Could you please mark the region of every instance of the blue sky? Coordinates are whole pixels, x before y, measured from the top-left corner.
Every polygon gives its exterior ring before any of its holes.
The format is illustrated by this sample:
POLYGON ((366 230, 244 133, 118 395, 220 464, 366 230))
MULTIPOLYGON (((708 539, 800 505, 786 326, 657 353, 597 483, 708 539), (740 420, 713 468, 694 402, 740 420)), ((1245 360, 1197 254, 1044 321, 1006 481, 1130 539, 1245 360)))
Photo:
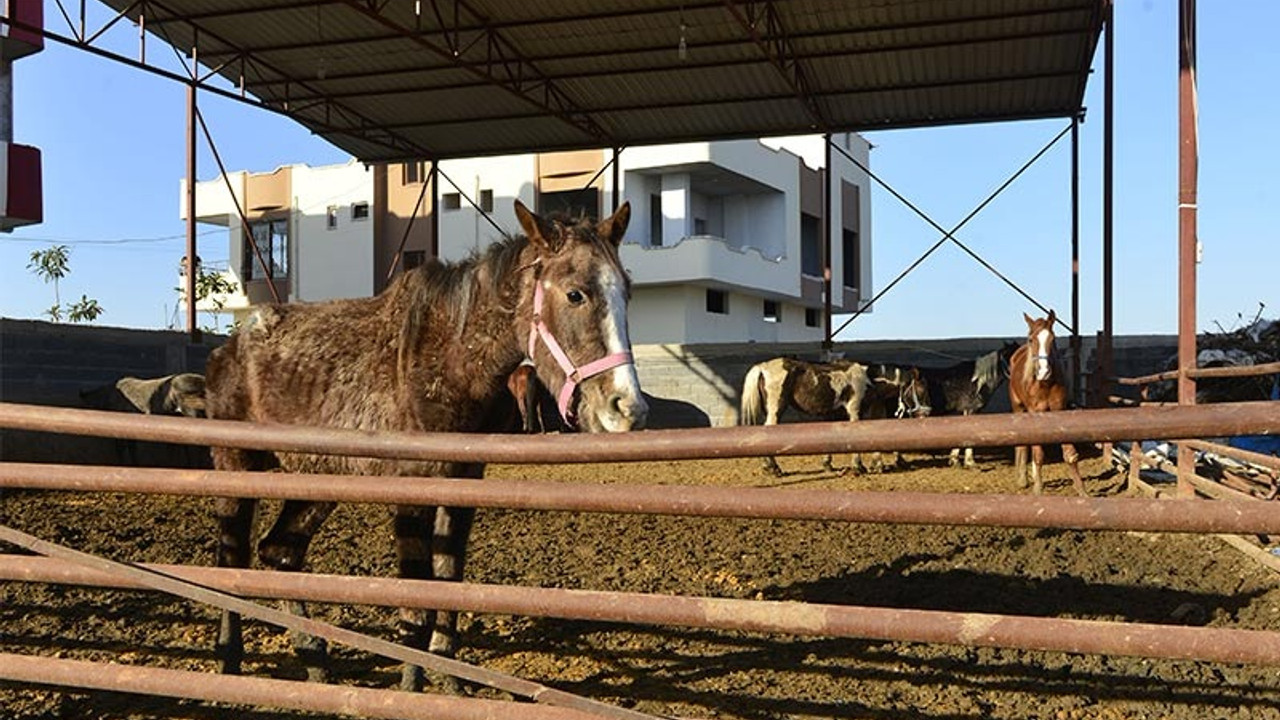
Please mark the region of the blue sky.
MULTIPOLYGON (((52 291, 25 268, 30 252, 58 242, 72 248, 70 276, 61 284, 64 301, 87 293, 107 310, 97 324, 153 328, 166 326, 174 311, 178 261, 185 252, 177 183, 185 174, 185 90, 182 85, 50 42, 43 53, 15 63, 15 141, 40 147, 44 158, 45 223, 0 236, 0 316, 33 318, 53 303, 52 291)), ((1273 129, 1280 114, 1280 47, 1272 35, 1280 23, 1280 3, 1270 0, 1234 0, 1201 5, 1199 20, 1200 206, 1199 328, 1236 327, 1265 304, 1264 317, 1280 317, 1280 284, 1276 280, 1280 233, 1280 148, 1273 129)), ((1119 0, 1117 8, 1114 327, 1119 334, 1176 332, 1177 54, 1175 0, 1119 0)), ((872 133, 872 170, 945 227, 953 226, 1064 127, 1065 119, 872 133)), ((957 235, 963 242, 1042 303, 1066 317, 1070 309, 1070 144, 1066 138, 957 235)), ((957 248, 947 243, 855 322, 838 339, 919 338, 1022 334, 1021 313, 1037 310, 957 248)), ((284 163, 341 163, 347 155, 279 116, 205 93, 200 105, 228 169, 267 170, 284 163)), ((1081 333, 1088 335, 1101 328, 1101 67, 1098 63, 1085 99, 1089 112, 1082 130, 1081 333)), ((873 271, 878 291, 938 240, 938 233, 879 188, 873 194, 873 271)), ((226 260, 225 232, 202 227, 200 253, 205 262, 226 260)), ((127 55, 136 53, 136 30, 126 24, 106 36, 104 45, 127 55)), ((201 139, 199 178, 216 177, 216 165, 201 139)), ((46 2, 46 26, 70 35, 54 3, 46 2)), ((171 60, 173 53, 153 39, 148 58, 171 60)), ((102 5, 90 2, 91 20, 110 17, 102 5)))

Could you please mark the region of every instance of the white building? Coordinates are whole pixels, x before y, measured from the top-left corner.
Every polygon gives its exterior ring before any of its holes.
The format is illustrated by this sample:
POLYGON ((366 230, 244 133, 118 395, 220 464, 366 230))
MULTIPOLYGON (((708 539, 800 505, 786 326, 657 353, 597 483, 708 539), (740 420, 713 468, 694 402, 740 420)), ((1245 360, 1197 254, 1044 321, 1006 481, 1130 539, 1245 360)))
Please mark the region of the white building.
MULTIPOLYGON (((692 143, 626 149, 618 155, 620 198, 632 204, 632 215, 621 257, 634 282, 629 324, 633 343, 809 342, 823 339, 822 253, 823 173, 811 166, 822 163, 822 138, 810 137, 692 143)), ((431 235, 432 195, 427 162, 367 168, 357 163, 314 168, 298 164, 259 174, 237 172, 228 177, 264 257, 259 261, 244 239, 240 219, 223 178, 197 184, 197 220, 230 228, 230 277, 244 292, 220 299, 226 311, 241 313, 252 303, 270 300, 264 261, 282 301, 368 296, 385 288, 396 253, 403 246, 403 267, 415 267, 434 254, 445 260, 457 260, 518 228, 511 202, 516 198, 542 213, 558 210, 600 216, 613 211, 616 190, 610 152, 598 150, 441 161, 438 242, 431 235)), ((868 176, 840 152, 831 153, 835 177, 831 201, 833 313, 852 312, 871 295, 870 193, 868 176)), ((867 167, 870 146, 855 133, 833 138, 851 156, 867 167)))

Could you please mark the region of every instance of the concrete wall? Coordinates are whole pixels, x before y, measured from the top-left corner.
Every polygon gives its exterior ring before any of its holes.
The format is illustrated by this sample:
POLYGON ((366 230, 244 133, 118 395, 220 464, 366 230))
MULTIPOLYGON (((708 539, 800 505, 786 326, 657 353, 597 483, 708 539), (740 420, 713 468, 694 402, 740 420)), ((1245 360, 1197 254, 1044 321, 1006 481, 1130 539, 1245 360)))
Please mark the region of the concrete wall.
MULTIPOLYGON (((191 345, 185 333, 121 329, 0 318, 0 401, 81 408, 79 392, 109 384, 124 376, 155 377, 182 372, 203 372, 209 351, 224 339, 207 335, 205 345, 191 345)), ((113 440, 0 429, 0 460, 113 464, 120 460, 120 446, 113 440)), ((172 447, 153 443, 138 443, 139 464, 174 466, 172 447)))
MULTIPOLYGON (((205 345, 190 345, 184 333, 129 330, 0 319, 0 401, 68 406, 79 405, 79 391, 106 384, 126 375, 153 377, 186 371, 202 372, 209 352, 222 338, 207 338, 205 345)), ((750 343, 693 345, 637 344, 633 347, 642 388, 653 400, 652 427, 722 426, 736 424, 742 380, 752 364, 781 355, 815 358, 817 343, 750 343)), ((835 349, 851 359, 928 366, 944 366, 989 352, 1012 338, 990 337, 923 341, 894 340, 838 343, 835 349)), ((1116 338, 1117 374, 1132 376, 1158 371, 1177 348, 1173 336, 1138 336, 1116 338)), ((16 459, 45 444, 65 442, 65 438, 10 433, 0 436, 0 458, 16 459)), ((1093 338, 1085 338, 1082 355, 1088 368, 1092 366, 1093 338)), ((1005 393, 997 392, 989 411, 1007 411, 1005 393)), ((1060 351, 1067 352, 1067 340, 1060 338, 1060 351)))

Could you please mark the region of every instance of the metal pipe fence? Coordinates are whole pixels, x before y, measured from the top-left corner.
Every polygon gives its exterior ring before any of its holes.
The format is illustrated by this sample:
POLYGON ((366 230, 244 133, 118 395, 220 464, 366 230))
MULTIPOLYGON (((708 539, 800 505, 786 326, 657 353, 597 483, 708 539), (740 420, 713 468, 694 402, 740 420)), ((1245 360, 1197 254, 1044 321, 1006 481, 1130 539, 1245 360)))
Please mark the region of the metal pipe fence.
MULTIPOLYGON (((618 435, 539 436, 384 433, 145 416, 0 403, 0 428, 219 446, 459 462, 604 462, 812 454, 882 450, 919 451, 954 447, 1121 441, 1280 433, 1280 402, 1243 403, 904 420, 637 432, 618 435)), ((0 487, 304 499, 552 510, 873 522, 1187 532, 1280 532, 1280 515, 1270 503, 907 493, 848 493, 791 489, 602 485, 419 478, 377 485, 359 477, 272 474, 269 481, 255 473, 0 463, 0 487)), ((183 577, 251 595, 354 602, 393 598, 396 605, 413 605, 412 594, 430 607, 801 634, 1214 661, 1280 664, 1280 633, 862 607, 494 587, 369 578, 346 578, 201 568, 165 569, 163 577, 137 567, 137 573, 104 560, 75 571, 54 561, 0 558, 0 577, 100 584, 130 583, 200 599, 227 595, 213 590, 200 591, 183 577)), ((65 667, 0 657, 0 677, 69 685, 65 667)), ((129 689, 127 673, 109 670, 102 689, 129 689)), ((55 557, 65 557, 46 542, 36 549, 55 557)), ((405 648, 391 648, 390 657, 403 657, 405 648)))

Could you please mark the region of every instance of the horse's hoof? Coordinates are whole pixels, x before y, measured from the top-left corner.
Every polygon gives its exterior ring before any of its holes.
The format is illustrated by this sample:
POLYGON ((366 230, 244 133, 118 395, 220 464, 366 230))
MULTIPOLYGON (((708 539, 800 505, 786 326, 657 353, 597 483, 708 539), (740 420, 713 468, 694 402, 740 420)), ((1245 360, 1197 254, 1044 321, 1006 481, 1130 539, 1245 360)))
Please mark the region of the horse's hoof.
POLYGON ((421 667, 412 665, 404 665, 402 669, 402 675, 399 687, 401 691, 418 693, 422 691, 424 687, 424 672, 421 667))

